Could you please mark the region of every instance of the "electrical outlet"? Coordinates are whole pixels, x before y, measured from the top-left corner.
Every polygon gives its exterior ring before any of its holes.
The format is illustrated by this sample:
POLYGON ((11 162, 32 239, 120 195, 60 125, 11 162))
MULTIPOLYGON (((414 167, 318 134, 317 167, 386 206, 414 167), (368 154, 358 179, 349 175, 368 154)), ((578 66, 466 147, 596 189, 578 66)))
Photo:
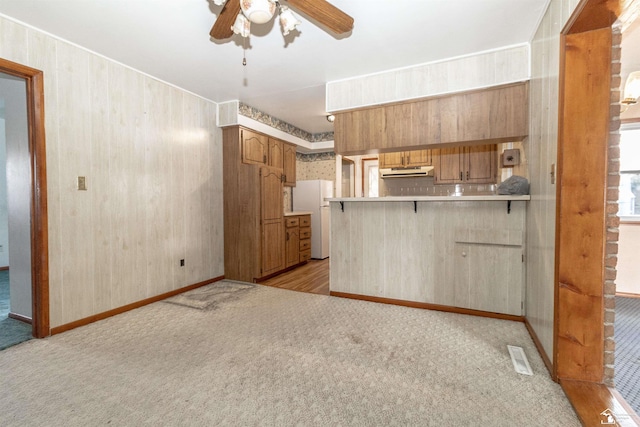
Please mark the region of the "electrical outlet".
POLYGON ((183 259, 180 260, 180 265, 181 267, 185 266, 185 260, 183 259))
POLYGON ((503 151, 502 162, 503 166, 515 166, 519 164, 520 162, 520 150, 518 149, 507 149, 503 151))

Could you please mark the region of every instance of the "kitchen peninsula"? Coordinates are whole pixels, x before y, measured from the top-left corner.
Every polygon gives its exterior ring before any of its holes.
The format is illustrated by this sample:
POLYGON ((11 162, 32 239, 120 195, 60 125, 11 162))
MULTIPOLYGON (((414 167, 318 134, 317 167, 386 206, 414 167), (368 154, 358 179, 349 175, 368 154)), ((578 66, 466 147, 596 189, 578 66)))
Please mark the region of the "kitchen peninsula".
POLYGON ((449 309, 465 312, 470 310, 493 313, 498 316, 518 318, 523 315, 526 205, 531 196, 470 195, 466 196, 429 196, 362 198, 330 198, 331 216, 330 290, 332 295, 391 302, 419 306, 449 309))

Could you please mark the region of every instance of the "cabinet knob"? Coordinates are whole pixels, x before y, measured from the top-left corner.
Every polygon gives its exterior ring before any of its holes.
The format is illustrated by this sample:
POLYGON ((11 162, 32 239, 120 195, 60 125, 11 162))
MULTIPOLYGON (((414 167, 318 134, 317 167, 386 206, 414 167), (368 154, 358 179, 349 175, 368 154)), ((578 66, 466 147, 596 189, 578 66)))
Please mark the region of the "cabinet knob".
POLYGON ((466 252, 462 252, 462 257, 466 257, 467 255, 467 253, 466 252))

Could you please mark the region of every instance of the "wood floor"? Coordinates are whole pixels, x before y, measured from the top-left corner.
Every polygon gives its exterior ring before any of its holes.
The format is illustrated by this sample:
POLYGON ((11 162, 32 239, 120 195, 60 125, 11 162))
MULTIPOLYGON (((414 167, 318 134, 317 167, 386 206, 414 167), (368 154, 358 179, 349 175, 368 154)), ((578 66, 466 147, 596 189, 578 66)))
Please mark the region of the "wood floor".
POLYGON ((325 295, 329 295, 329 258, 322 260, 310 260, 305 264, 292 270, 261 282, 259 284, 298 291, 325 295))

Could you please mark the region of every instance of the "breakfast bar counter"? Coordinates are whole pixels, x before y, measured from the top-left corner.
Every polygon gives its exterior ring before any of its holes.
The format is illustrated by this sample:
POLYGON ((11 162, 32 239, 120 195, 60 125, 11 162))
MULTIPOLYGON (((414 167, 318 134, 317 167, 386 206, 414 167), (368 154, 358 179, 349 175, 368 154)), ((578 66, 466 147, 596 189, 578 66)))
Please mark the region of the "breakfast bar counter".
POLYGON ((330 289, 333 295, 426 304, 514 316, 523 316, 526 204, 531 196, 474 195, 470 196, 418 196, 367 198, 329 198, 331 209, 330 289))

